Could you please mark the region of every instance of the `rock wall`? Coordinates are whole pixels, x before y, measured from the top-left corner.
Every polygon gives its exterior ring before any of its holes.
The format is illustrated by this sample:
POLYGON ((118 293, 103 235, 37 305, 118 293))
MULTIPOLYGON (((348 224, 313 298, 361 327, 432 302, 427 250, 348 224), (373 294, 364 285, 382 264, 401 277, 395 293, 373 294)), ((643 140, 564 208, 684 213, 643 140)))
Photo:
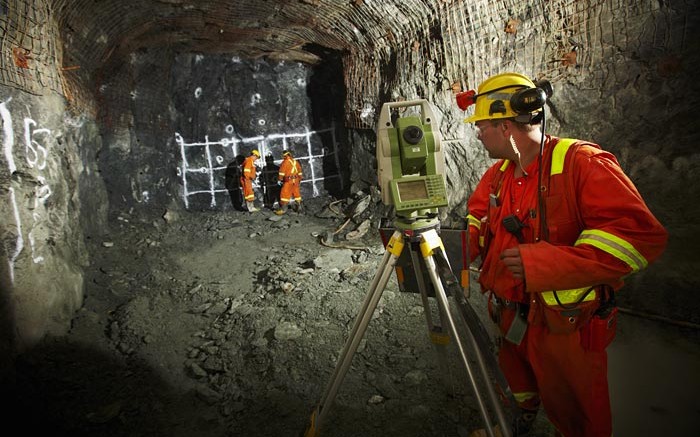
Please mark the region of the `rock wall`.
MULTIPOLYGON (((445 142, 446 174, 451 217, 466 214, 466 200, 486 168, 491 164, 471 126, 461 122, 465 115, 454 103, 454 90, 443 78, 450 69, 461 68, 464 89, 474 88, 489 75, 507 71, 521 72, 534 78, 547 78, 553 82, 554 93, 547 106, 548 119, 547 132, 558 136, 587 139, 614 153, 654 213, 670 233, 669 245, 662 258, 645 270, 630 277, 619 299, 623 305, 683 320, 700 321, 694 294, 700 284, 693 270, 700 259, 687 249, 699 243, 699 225, 691 218, 698 215, 698 186, 691 180, 698 170, 699 156, 695 147, 700 132, 694 120, 700 94, 700 85, 694 76, 700 65, 700 53, 697 40, 687 36, 687 30, 700 21, 699 8, 688 5, 654 5, 644 2, 626 4, 606 2, 581 8, 575 22, 566 28, 570 40, 559 38, 551 14, 536 13, 523 3, 507 12, 517 24, 517 32, 510 33, 498 25, 498 16, 483 16, 472 23, 472 28, 489 21, 495 25, 484 27, 481 36, 464 35, 464 43, 473 49, 472 58, 445 59, 445 71, 429 75, 417 74, 431 65, 422 48, 430 44, 430 40, 419 43, 421 50, 377 61, 383 68, 383 97, 390 101, 426 98, 432 103, 445 142), (555 39, 563 57, 544 64, 535 54, 544 56, 551 48, 555 39)), ((372 134, 353 135, 360 147, 352 153, 362 161, 373 153, 374 145, 372 134)), ((353 181, 373 181, 375 168, 354 165, 353 181)), ((442 26, 448 26, 452 16, 448 14, 442 26)), ((560 17, 570 12, 562 10, 560 17)))
MULTIPOLYGON (((264 155, 270 154, 278 166, 284 150, 291 150, 303 167, 302 197, 311 197, 330 193, 341 193, 348 177, 348 170, 339 164, 346 159, 348 146, 342 123, 342 89, 332 87, 334 80, 342 86, 341 76, 333 74, 334 65, 340 66, 339 61, 312 66, 295 62, 243 59, 233 55, 178 54, 170 52, 146 51, 135 54, 106 80, 100 92, 105 104, 102 113, 106 150, 100 157, 100 165, 110 190, 110 207, 115 211, 134 208, 146 215, 162 215, 166 208, 206 209, 225 210, 234 207, 232 200, 238 189, 238 178, 230 175, 251 150, 257 149, 264 155)), ((258 203, 263 195, 263 181, 259 178, 256 190, 258 203)), ((261 170, 265 159, 257 161, 261 170)))
POLYGON ((1 201, 0 236, 2 256, 0 304, 0 332, 2 356, 7 357, 14 348, 20 350, 33 344, 47 334, 58 335, 67 331, 75 311, 81 306, 83 298, 83 269, 88 262, 84 239, 101 234, 106 224, 106 205, 103 185, 95 166, 95 153, 99 149, 100 141, 95 123, 81 116, 74 116, 67 112, 64 99, 55 95, 37 96, 0 86, 0 116, 2 120, 0 171, 0 185, 1 201))

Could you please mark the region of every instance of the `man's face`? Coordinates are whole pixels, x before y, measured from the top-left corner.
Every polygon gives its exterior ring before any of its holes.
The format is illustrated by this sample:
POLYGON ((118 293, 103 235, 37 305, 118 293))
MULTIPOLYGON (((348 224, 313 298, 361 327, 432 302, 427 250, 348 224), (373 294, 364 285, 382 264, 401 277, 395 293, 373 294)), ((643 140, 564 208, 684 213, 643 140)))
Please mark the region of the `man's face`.
POLYGON ((509 157, 508 153, 510 149, 508 142, 508 138, 505 138, 503 126, 501 121, 481 120, 474 123, 477 131, 477 137, 482 143, 488 152, 490 157, 494 159, 500 159, 509 157))

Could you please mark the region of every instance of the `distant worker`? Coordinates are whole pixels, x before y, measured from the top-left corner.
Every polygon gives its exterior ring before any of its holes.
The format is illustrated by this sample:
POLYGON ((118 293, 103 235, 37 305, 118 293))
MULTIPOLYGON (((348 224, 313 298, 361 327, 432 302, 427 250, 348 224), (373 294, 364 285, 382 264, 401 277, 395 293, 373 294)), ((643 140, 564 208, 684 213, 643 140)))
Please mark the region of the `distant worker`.
POLYGON ((254 149, 248 157, 244 161, 242 166, 243 170, 243 174, 241 177, 241 186, 243 190, 243 195, 247 208, 249 212, 254 212, 259 210, 254 205, 254 197, 253 182, 255 181, 257 174, 256 172, 255 161, 260 158, 260 154, 258 150, 254 149))
POLYGON ((228 191, 234 209, 239 210, 243 210, 243 199, 241 186, 242 164, 245 159, 243 155, 237 155, 227 166, 225 173, 225 186, 228 191))
POLYGON ((273 154, 267 154, 265 158, 265 165, 261 173, 261 180, 264 194, 263 196, 264 208, 273 209, 276 202, 279 202, 280 188, 278 181, 279 166, 275 164, 273 154))
POLYGON ((283 161, 280 167, 278 175, 278 180, 282 184, 279 203, 281 207, 274 213, 281 215, 285 213, 285 208, 291 199, 294 201, 293 206, 294 211, 301 212, 301 204, 302 200, 300 192, 300 185, 302 178, 302 172, 301 165, 293 157, 291 152, 287 150, 283 154, 283 161))

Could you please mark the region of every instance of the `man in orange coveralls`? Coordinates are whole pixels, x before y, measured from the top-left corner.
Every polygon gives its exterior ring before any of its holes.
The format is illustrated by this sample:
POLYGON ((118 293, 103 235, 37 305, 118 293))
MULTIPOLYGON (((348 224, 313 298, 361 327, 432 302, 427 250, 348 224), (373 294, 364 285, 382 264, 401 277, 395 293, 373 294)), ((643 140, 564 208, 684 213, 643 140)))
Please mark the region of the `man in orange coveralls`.
POLYGON ((293 157, 291 151, 283 151, 283 162, 281 163, 278 175, 278 179, 282 184, 279 203, 281 207, 274 212, 279 215, 285 214, 285 206, 292 200, 294 200, 293 207, 296 212, 301 211, 301 204, 302 200, 300 192, 300 185, 302 178, 302 169, 300 164, 293 157))
POLYGON ((254 200, 255 196, 253 188, 253 183, 257 176, 257 171, 255 165, 255 161, 260 158, 260 154, 258 150, 254 149, 248 157, 246 157, 242 165, 243 173, 240 180, 244 198, 247 208, 249 212, 254 212, 259 210, 254 205, 254 200))
MULTIPOLYGON (((622 278, 645 267, 663 252, 667 239, 666 231, 649 210, 634 185, 624 173, 614 156, 588 141, 564 139, 544 134, 544 104, 552 92, 548 82, 535 83, 521 74, 505 73, 490 77, 479 86, 478 92, 470 91, 458 94, 457 101, 462 110, 475 103, 474 114, 464 121, 475 124, 478 137, 491 157, 499 160, 486 171, 468 202, 468 225, 472 260, 481 255, 480 286, 489 299, 489 313, 503 335, 498 360, 521 409, 513 424, 512 435, 521 436, 529 432, 541 403, 558 434, 567 437, 611 437, 612 422, 607 379, 607 357, 605 349, 614 337, 617 311, 614 304, 614 292, 622 286, 622 278), (543 187, 539 197, 537 186, 543 187)), ((476 430, 471 436, 486 436, 485 430, 476 430)))

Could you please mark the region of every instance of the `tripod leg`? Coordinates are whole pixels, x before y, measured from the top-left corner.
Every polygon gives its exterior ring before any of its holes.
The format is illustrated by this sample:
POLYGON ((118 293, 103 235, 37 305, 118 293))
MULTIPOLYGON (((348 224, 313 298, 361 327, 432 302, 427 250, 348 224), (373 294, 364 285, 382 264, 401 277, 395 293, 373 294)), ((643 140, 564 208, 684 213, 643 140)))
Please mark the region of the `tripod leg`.
MULTIPOLYGON (((430 338, 432 344, 436 355, 440 370, 441 380, 447 393, 454 393, 454 387, 450 384, 452 380, 451 377, 450 366, 448 365, 447 348, 450 341, 449 334, 444 330, 445 323, 437 326, 433 323, 432 310, 428 297, 428 288, 426 284, 424 275, 420 273, 423 271, 419 257, 414 245, 412 244, 410 248, 410 255, 418 289, 420 293, 421 298, 430 338)), ((444 320, 441 314, 439 319, 444 320)))
POLYGON ((338 390, 349 368, 355 353, 370 321, 404 246, 403 236, 401 232, 395 231, 387 245, 385 254, 371 284, 360 311, 357 316, 352 329, 341 353, 330 381, 319 404, 312 414, 309 425, 303 437, 316 437, 328 410, 335 398, 338 390))
MULTIPOLYGON (((445 319, 448 325, 450 333, 455 340, 461 358, 466 370, 476 398, 482 418, 486 427, 486 431, 490 437, 494 437, 494 432, 487 408, 478 387, 478 382, 467 357, 464 347, 449 309, 446 293, 442 284, 433 255, 435 249, 443 247, 442 241, 435 230, 429 230, 422 234, 421 250, 430 278, 435 290, 436 298, 440 307, 441 314, 445 319)), ((496 401, 492 406, 496 413, 496 415, 501 427, 501 432, 504 437, 511 437, 511 432, 510 427, 506 422, 500 404, 496 401)), ((490 382, 488 374, 483 374, 484 383, 488 385, 490 382)), ((483 369, 483 365, 479 367, 483 369)))

